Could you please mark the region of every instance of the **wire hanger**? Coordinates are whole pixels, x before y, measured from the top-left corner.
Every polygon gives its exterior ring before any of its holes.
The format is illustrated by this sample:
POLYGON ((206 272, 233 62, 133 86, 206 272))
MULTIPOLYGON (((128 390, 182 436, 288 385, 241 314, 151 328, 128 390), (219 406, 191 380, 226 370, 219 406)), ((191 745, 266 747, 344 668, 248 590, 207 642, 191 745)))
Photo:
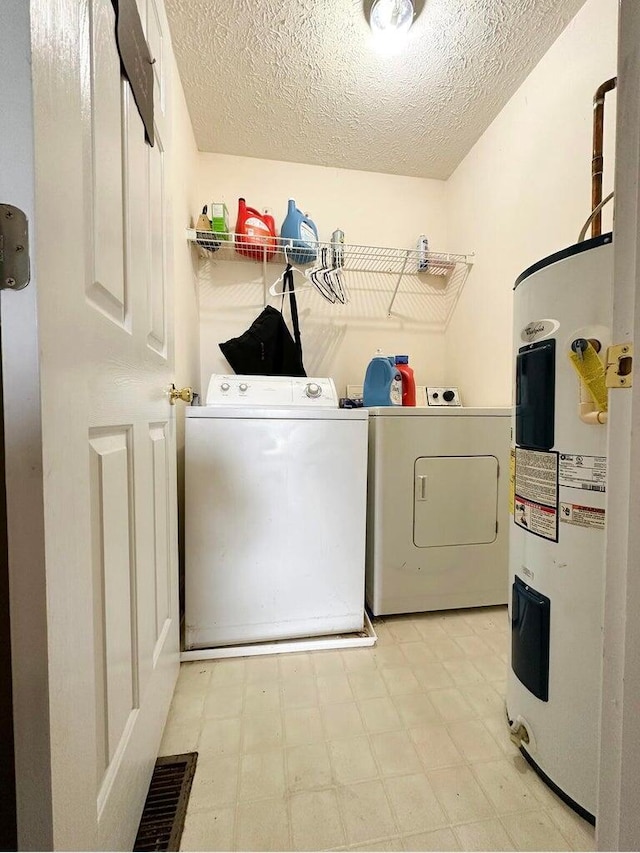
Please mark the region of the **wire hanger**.
MULTIPOLYGON (((285 291, 281 288, 278 288, 278 285, 283 282, 285 273, 290 269, 295 273, 299 273, 300 275, 304 275, 304 273, 288 262, 286 267, 269 288, 269 294, 274 297, 280 297, 285 295, 285 291)), ((300 285, 303 287, 310 287, 305 275, 305 283, 300 285)))
POLYGON ((341 271, 333 259, 331 267, 328 262, 328 248, 322 247, 320 254, 320 261, 313 266, 303 270, 291 263, 286 250, 291 246, 284 245, 282 249, 285 259, 286 265, 285 269, 269 288, 269 295, 276 297, 284 296, 285 291, 277 286, 283 281, 286 272, 290 269, 304 277, 305 283, 300 286, 305 287, 313 286, 325 300, 333 304, 337 302, 344 304, 349 300, 341 275, 341 271))
POLYGON ((304 271, 301 270, 291 263, 287 253, 288 245, 283 245, 282 249, 285 259, 285 268, 269 288, 269 293, 271 296, 278 297, 283 296, 285 292, 282 288, 278 289, 277 285, 283 282, 285 273, 290 269, 295 273, 296 272, 305 277, 305 284, 301 286, 309 286, 308 279, 304 271))
POLYGON ((343 305, 350 301, 350 298, 347 286, 346 281, 343 277, 342 263, 335 248, 333 248, 332 257, 331 273, 333 277, 332 280, 332 286, 337 298, 343 305))
POLYGON ((322 247, 321 254, 321 265, 305 271, 305 275, 312 283, 323 297, 333 305, 336 301, 336 293, 332 285, 330 278, 327 280, 327 275, 330 271, 327 265, 327 249, 322 247))

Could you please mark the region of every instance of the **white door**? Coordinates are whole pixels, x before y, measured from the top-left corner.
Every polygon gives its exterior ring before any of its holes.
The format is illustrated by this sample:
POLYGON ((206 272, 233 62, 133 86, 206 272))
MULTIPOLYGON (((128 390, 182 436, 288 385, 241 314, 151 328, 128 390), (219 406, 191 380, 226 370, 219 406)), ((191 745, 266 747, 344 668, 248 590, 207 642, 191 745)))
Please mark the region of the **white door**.
POLYGON ((52 827, 54 849, 131 849, 177 673, 178 665, 177 544, 174 417, 165 390, 173 378, 173 328, 167 182, 171 127, 168 32, 162 0, 139 0, 138 7, 154 63, 156 145, 149 148, 128 84, 122 80, 114 33, 114 9, 110 0, 31 0, 31 22, 35 215, 31 223, 36 285, 41 407, 52 827))

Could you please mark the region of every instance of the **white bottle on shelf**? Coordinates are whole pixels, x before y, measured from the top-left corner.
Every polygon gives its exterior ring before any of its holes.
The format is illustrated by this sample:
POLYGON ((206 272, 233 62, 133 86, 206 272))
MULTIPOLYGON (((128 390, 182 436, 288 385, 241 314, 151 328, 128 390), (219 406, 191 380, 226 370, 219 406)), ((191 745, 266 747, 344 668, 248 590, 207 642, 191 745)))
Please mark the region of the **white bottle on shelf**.
POLYGON ((426 235, 423 234, 419 236, 417 245, 418 257, 418 272, 427 272, 429 267, 428 249, 428 239, 426 235))
POLYGON ((332 234, 331 239, 333 258, 333 267, 341 269, 344 265, 344 240, 345 236, 343 231, 340 229, 336 229, 332 234))

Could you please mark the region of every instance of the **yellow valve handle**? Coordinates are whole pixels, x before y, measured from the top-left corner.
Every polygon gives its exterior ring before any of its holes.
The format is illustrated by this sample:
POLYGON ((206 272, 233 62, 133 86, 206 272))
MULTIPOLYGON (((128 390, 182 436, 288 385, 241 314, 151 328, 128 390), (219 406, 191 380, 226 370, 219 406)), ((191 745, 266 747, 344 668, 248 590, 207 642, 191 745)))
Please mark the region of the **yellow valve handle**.
POLYGON ((608 411, 608 395, 605 378, 605 367, 592 344, 583 340, 582 344, 586 343, 586 347, 582 347, 577 351, 569 351, 568 356, 575 369, 588 391, 599 411, 604 412, 608 411))

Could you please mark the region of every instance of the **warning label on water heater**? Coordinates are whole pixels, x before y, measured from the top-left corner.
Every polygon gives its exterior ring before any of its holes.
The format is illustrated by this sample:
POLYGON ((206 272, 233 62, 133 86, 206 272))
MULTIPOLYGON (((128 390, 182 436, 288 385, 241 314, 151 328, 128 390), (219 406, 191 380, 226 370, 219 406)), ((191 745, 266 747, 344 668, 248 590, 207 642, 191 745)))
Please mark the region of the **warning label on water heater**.
POLYGON ((514 515, 515 499, 515 449, 511 447, 510 456, 510 471, 509 494, 509 511, 510 515, 514 515))
POLYGON ((517 447, 515 455, 515 471, 514 524, 538 536, 557 542, 558 538, 558 454, 554 452, 533 451, 517 447))
POLYGON ((554 452, 544 452, 524 449, 517 446, 516 451, 516 466, 515 489, 516 496, 552 507, 557 507, 558 491, 558 454, 554 452))
POLYGON ((541 537, 557 542, 558 538, 557 508, 550 507, 520 498, 516 494, 514 520, 515 524, 524 529, 541 537))
POLYGON ((559 481, 560 485, 574 488, 600 492, 606 492, 607 460, 605 456, 590 456, 575 454, 569 454, 561 453, 559 460, 559 481))
POLYGON ((588 528, 605 529, 605 508, 587 507, 570 503, 562 502, 560 505, 560 517, 562 522, 588 528))

